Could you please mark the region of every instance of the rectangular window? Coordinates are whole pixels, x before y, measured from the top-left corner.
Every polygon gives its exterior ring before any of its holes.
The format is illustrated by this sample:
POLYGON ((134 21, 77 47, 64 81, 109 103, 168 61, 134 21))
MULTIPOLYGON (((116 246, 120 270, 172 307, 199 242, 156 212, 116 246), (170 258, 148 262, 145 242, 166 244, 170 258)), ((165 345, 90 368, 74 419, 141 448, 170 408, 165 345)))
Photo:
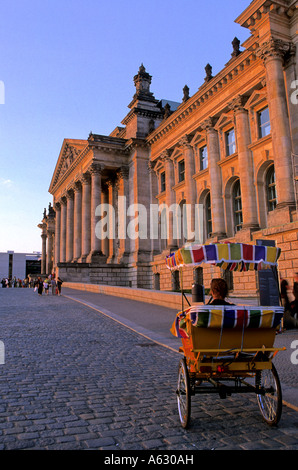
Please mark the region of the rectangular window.
POLYGON ((200 170, 203 170, 207 168, 208 166, 208 157, 207 146, 203 146, 205 147, 200 148, 200 170))
POLYGON ((178 178, 179 182, 181 182, 185 180, 185 164, 184 160, 182 160, 178 162, 178 178))
POLYGON ((160 192, 164 192, 166 189, 166 183, 165 176, 165 172, 162 172, 160 176, 160 192))
POLYGON ((269 111, 268 107, 267 107, 257 113, 258 124, 259 138, 262 138, 270 134, 271 130, 269 111))
POLYGON ((235 133, 234 129, 231 129, 231 130, 225 133, 226 149, 226 156, 229 156, 235 153, 236 151, 235 133))

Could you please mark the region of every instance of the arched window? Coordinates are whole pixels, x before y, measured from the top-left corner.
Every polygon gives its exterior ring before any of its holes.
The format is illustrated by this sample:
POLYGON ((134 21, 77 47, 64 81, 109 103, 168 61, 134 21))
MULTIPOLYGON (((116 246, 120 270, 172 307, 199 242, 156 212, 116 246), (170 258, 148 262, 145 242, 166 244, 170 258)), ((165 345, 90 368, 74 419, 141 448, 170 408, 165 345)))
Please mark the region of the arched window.
POLYGON ((234 220, 234 224, 235 230, 236 232, 240 230, 241 230, 243 221, 242 212, 241 190, 240 185, 240 181, 239 179, 234 183, 233 190, 233 194, 232 196, 233 200, 234 220))
POLYGON ((205 200, 205 208, 206 226, 206 233, 208 239, 211 236, 212 232, 212 222, 211 203, 211 199, 210 192, 208 192, 208 193, 205 200))
POLYGON ((275 173, 274 165, 271 165, 268 170, 267 172, 266 179, 267 202, 268 208, 268 212, 274 210, 276 206, 277 202, 276 190, 275 173))

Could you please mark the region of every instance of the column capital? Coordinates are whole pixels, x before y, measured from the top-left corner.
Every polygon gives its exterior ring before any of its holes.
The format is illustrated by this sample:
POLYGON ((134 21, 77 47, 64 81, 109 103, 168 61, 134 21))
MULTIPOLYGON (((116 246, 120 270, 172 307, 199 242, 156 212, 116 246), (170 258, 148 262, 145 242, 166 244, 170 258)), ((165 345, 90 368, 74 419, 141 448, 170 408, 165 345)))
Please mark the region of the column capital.
POLYGON ((60 202, 61 207, 62 205, 65 206, 67 202, 67 197, 65 192, 61 197, 59 202, 60 202))
POLYGON ((271 59, 278 59, 283 61, 294 55, 295 55, 296 47, 293 43, 284 41, 280 39, 276 39, 272 37, 269 40, 260 45, 256 52, 258 57, 262 59, 265 62, 271 59))
POLYGON ((160 154, 159 159, 163 162, 171 161, 171 154, 172 152, 168 149, 166 149, 160 154))
POLYGON ((90 184, 90 179, 91 181, 90 174, 89 172, 86 172, 81 175, 80 181, 82 185, 86 185, 90 184))
POLYGON ((187 135, 185 135, 178 141, 179 146, 183 147, 183 149, 192 149, 192 147, 190 143, 191 141, 191 137, 187 135))
POLYGON ((90 166, 89 165, 88 170, 91 175, 91 176, 95 174, 101 174, 103 170, 104 166, 96 162, 92 162, 90 166))
POLYGON ((129 167, 127 166, 123 166, 117 170, 117 179, 123 179, 128 180, 129 176, 129 167))
POLYGON ((81 191, 82 187, 81 181, 80 180, 76 180, 72 188, 73 192, 76 193, 81 191))
POLYGON ((61 205, 60 201, 58 201, 54 203, 54 208, 56 212, 61 210, 61 205))
POLYGON ((69 199, 73 199, 74 197, 74 191, 72 187, 70 188, 68 188, 66 192, 66 198, 69 199))
POLYGON ((216 120, 215 118, 211 117, 209 117, 201 123, 200 128, 201 126, 202 130, 211 131, 215 131, 216 129, 214 128, 216 120))
POLYGON ((229 108, 235 112, 243 112, 247 113, 246 109, 244 107, 247 100, 247 98, 242 95, 237 95, 232 101, 228 103, 229 108))

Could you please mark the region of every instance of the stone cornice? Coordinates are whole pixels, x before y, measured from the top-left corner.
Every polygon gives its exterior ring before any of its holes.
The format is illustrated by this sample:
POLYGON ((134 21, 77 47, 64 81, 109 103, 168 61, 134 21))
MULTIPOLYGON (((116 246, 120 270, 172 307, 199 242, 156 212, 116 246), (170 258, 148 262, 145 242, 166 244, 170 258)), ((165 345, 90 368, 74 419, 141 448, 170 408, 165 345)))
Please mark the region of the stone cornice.
POLYGON ((256 24, 263 19, 264 16, 270 12, 274 12, 280 15, 286 14, 289 18, 293 15, 293 11, 295 10, 295 1, 283 0, 254 0, 238 17, 235 22, 239 24, 243 27, 250 29, 250 30, 255 29, 256 24))
POLYGON ((147 141, 149 144, 153 144, 173 129, 179 126, 191 116, 206 103, 223 91, 223 89, 229 85, 231 81, 240 74, 245 73, 246 69, 251 66, 252 62, 259 60, 256 56, 255 49, 259 48, 256 38, 248 51, 247 49, 235 58, 230 60, 223 70, 220 72, 208 82, 202 85, 197 92, 178 108, 169 118, 164 121, 148 136, 147 141))
POLYGON ((135 116, 147 117, 148 118, 160 119, 162 120, 164 116, 164 114, 160 109, 159 111, 155 110, 151 110, 143 108, 138 108, 136 107, 131 110, 121 122, 123 125, 127 125, 135 116))

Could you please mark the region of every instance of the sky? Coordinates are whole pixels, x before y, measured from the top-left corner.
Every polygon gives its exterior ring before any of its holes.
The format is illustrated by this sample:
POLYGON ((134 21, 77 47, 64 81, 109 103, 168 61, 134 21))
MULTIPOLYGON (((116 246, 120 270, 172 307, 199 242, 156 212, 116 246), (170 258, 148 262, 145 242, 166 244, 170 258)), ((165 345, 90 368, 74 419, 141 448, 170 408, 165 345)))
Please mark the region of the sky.
POLYGON ((133 78, 142 63, 152 77, 151 90, 156 98, 181 102, 185 84, 190 88, 190 95, 194 95, 204 81, 206 64, 211 63, 215 76, 231 58, 233 40, 236 35, 242 43, 249 35, 249 31, 233 22, 249 4, 251 0, 108 0, 1 0, 0 7, 0 251, 30 252, 41 251, 41 230, 36 226, 41 222, 44 210, 53 199, 48 190, 64 138, 86 139, 90 132, 108 135, 118 126, 129 111, 128 106, 135 92, 133 78))

